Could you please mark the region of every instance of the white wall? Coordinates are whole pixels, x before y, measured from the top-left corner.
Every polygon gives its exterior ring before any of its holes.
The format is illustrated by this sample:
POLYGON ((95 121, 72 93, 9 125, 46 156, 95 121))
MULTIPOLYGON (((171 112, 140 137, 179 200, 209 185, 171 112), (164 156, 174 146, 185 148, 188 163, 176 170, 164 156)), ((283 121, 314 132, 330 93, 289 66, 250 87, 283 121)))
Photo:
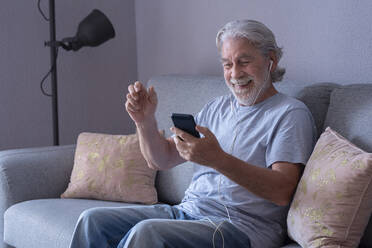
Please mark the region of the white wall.
POLYGON ((153 75, 172 73, 207 74, 220 75, 222 69, 218 61, 218 56, 215 46, 215 36, 219 28, 229 21, 236 19, 255 19, 261 21, 271 28, 276 35, 278 44, 284 47, 284 54, 281 64, 287 68, 286 80, 296 81, 305 83, 330 81, 344 84, 372 82, 372 0, 337 0, 313 1, 283 0, 279 1, 269 0, 190 0, 185 1, 165 0, 150 1, 144 0, 136 0, 136 11, 138 62, 138 69, 139 79, 146 81, 153 75))
MULTIPOLYGON (((154 75, 174 73, 222 75, 215 44, 215 36, 218 29, 229 20, 248 18, 262 21, 276 33, 278 44, 284 47, 284 56, 281 63, 287 68, 286 80, 310 83, 324 81, 330 81, 344 84, 372 82, 372 0, 328 0, 324 1, 272 0, 186 0, 128 0, 90 1, 56 0, 57 20, 57 38, 63 38, 75 34, 77 25, 93 8, 101 9, 113 22, 117 34, 116 38, 96 48, 84 48, 75 53, 60 50, 58 65, 60 134, 61 144, 75 143, 77 135, 83 131, 114 133, 133 133, 134 127, 124 109, 124 98, 128 83, 138 79, 145 81, 154 75)), ((49 68, 49 49, 43 46, 43 42, 49 38, 49 28, 38 12, 36 6, 37 1, 13 1, 7 0, 2 3, 0 10, 0 150, 11 148, 52 145, 52 127, 51 100, 40 93, 39 81, 49 68)), ((47 11, 47 0, 42 0, 43 8, 47 11)))
MULTIPOLYGON (((96 7, 105 13, 112 22, 116 30, 116 37, 99 47, 93 48, 83 48, 77 52, 68 52, 60 49, 58 60, 58 75, 60 134, 60 144, 66 144, 75 143, 78 134, 83 131, 115 133, 130 133, 133 128, 128 116, 124 110, 123 98, 128 84, 137 78, 137 73, 134 0, 112 0, 108 1, 92 0, 87 1, 65 0, 56 0, 57 40, 75 35, 78 23, 96 7)), ((42 95, 40 91, 39 84, 41 79, 49 69, 50 65, 49 48, 44 47, 44 41, 49 39, 49 24, 43 20, 37 9, 37 1, 8 1, 2 1, 0 12, 0 150, 5 149, 23 147, 45 146, 53 144, 52 128, 52 114, 51 99, 42 95)), ((42 6, 48 16, 48 0, 42 0, 42 6)), ((45 89, 50 90, 49 78, 45 89)))

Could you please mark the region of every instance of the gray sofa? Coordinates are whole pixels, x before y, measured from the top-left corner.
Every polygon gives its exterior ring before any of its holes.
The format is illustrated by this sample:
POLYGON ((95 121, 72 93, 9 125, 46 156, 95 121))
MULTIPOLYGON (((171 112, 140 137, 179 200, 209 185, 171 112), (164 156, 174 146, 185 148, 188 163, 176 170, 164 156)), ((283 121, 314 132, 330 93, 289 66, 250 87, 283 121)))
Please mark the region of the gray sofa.
MULTIPOLYGON (((127 204, 123 203, 81 199, 59 199, 60 194, 67 188, 73 163, 75 145, 51 147, 11 150, 0 152, 0 205, 1 217, 0 232, 4 237, 5 243, 1 243, 0 247, 10 247, 45 248, 64 248, 68 247, 74 227, 78 217, 83 210, 93 207, 102 206, 122 206, 127 204)), ((372 84, 343 86, 330 83, 320 83, 303 85, 289 82, 282 82, 275 85, 279 91, 298 98, 304 102, 310 109, 314 116, 319 133, 328 125, 365 150, 372 152, 372 84)), ((159 106, 156 114, 159 122, 159 128, 164 129, 169 136, 170 116, 172 112, 190 113, 195 114, 212 97, 229 93, 222 77, 166 75, 152 78, 148 85, 154 85, 158 93, 159 99, 159 106)), ((186 163, 168 171, 159 172, 156 179, 159 201, 174 204, 181 200, 192 175, 192 167, 186 163)), ((364 234, 360 247, 372 247, 372 221, 364 234)), ((300 247, 289 241, 287 245, 278 243, 278 247, 300 247)))

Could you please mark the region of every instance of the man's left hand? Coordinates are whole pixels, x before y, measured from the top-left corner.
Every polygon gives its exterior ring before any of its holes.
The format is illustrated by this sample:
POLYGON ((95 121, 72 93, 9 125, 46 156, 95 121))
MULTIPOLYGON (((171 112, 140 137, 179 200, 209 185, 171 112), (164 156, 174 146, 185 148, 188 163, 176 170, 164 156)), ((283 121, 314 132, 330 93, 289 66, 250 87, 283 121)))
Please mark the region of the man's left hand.
POLYGON ((199 164, 208 166, 212 167, 213 164, 218 160, 219 156, 224 153, 224 152, 220 146, 218 141, 214 134, 207 128, 196 125, 196 130, 205 136, 201 138, 197 138, 182 130, 175 127, 170 128, 171 132, 175 134, 174 140, 177 149, 181 157, 186 160, 194 162, 199 164))

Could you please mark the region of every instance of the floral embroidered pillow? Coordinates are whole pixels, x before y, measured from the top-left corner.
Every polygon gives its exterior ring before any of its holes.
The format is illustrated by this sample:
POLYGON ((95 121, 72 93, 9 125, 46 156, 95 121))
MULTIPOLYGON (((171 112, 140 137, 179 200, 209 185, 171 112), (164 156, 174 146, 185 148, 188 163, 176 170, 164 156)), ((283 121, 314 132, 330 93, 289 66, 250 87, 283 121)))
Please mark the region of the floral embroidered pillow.
POLYGON ((153 204, 157 202, 157 193, 154 185, 155 181, 156 171, 149 168, 140 151, 138 136, 136 134, 130 135, 112 135, 92 133, 81 133, 78 138, 74 161, 74 164, 69 184, 67 190, 60 196, 63 198, 84 198, 135 203, 153 204))
POLYGON ((330 128, 327 128, 318 141, 310 158, 298 186, 287 217, 288 233, 290 237, 303 247, 309 248, 318 247, 358 247, 358 245, 370 218, 372 207, 372 153, 367 153, 351 143, 330 128))

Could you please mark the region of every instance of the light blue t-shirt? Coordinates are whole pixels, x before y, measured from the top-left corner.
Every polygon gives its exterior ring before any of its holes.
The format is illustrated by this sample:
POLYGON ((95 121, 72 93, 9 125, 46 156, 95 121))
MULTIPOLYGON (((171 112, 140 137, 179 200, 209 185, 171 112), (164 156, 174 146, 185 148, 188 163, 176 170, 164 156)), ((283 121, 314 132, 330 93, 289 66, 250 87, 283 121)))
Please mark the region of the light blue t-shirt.
MULTIPOLYGON (((224 151, 250 164, 271 169, 271 165, 276 162, 281 161, 306 164, 315 143, 316 129, 311 113, 303 103, 280 93, 278 93, 264 101, 252 106, 241 106, 232 95, 217 97, 206 105, 195 118, 198 125, 208 127, 215 135, 224 151)), ((192 180, 181 203, 177 207, 194 217, 202 219, 206 217, 216 220, 228 219, 228 212, 232 223, 249 236, 253 247, 279 247, 286 234, 286 218, 289 206, 279 206, 255 195, 215 170, 211 168, 194 163, 194 172, 192 180)))

